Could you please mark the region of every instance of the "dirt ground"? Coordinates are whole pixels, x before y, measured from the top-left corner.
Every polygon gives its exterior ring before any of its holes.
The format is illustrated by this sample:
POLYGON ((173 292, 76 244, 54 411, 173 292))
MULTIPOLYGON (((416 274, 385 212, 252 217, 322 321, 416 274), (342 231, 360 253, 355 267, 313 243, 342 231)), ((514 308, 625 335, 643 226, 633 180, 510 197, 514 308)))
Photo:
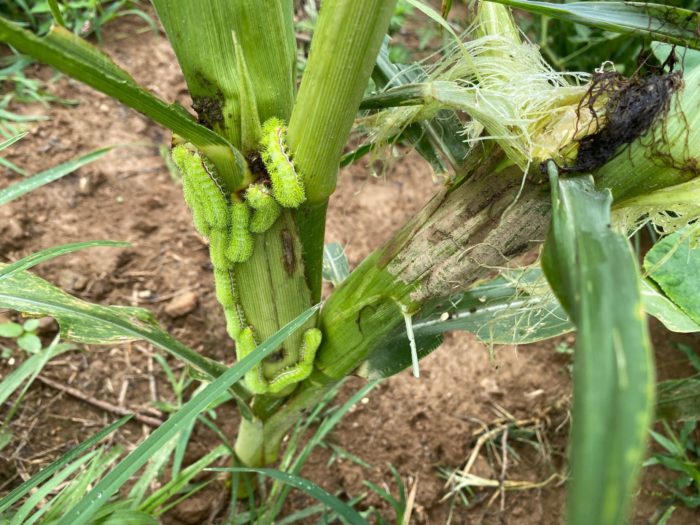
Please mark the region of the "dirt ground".
MULTIPOLYGON (((346 459, 327 467, 330 451, 318 449, 302 473, 328 490, 353 496, 367 491, 363 479, 394 489, 389 465, 396 467, 409 488, 416 484, 412 523, 457 523, 555 524, 562 522, 566 445, 569 423, 571 356, 555 351, 557 343, 573 344, 572 337, 544 344, 487 349, 470 334, 447 335, 444 346, 421 362, 421 379, 414 379, 407 371, 384 382, 350 412, 331 435, 330 441, 373 466, 368 470, 346 459), (525 431, 510 434, 506 466, 484 446, 470 472, 489 480, 529 481, 529 489, 498 494, 491 487, 469 495, 470 509, 446 495, 444 472, 463 468, 479 433, 510 420, 518 420, 525 431)), ((36 268, 36 273, 84 299, 105 304, 136 305, 151 309, 165 328, 203 354, 231 364, 234 354, 215 295, 206 246, 193 229, 180 190, 165 166, 158 147, 169 143, 169 133, 138 114, 64 76, 50 88, 53 94, 77 101, 75 105, 29 106, 20 111, 48 115, 51 119, 31 125, 29 137, 9 149, 8 159, 34 173, 104 145, 123 144, 103 159, 0 209, 0 261, 10 261, 55 244, 96 239, 128 240, 133 244, 128 249, 94 249, 55 259, 36 268), (167 306, 189 293, 186 315, 170 316, 167 306)), ((0 453, 0 495, 117 416, 64 392, 67 385, 86 396, 159 418, 163 417, 150 403, 173 396, 148 344, 135 343, 110 347, 90 347, 62 355, 49 364, 30 391, 12 425, 14 441, 0 453)), ((424 204, 437 189, 428 167, 415 155, 400 157, 389 171, 376 177, 362 164, 342 171, 331 205, 326 241, 342 243, 353 267, 424 204)), ((177 63, 166 39, 149 31, 136 18, 124 18, 106 30, 105 50, 140 82, 166 100, 190 104, 177 63)), ((166 523, 213 523, 227 503, 225 489, 219 484, 170 511, 166 523)), ((647 470, 634 524, 651 523, 664 498, 657 481, 662 472, 647 470)), ((679 352, 666 344, 659 345, 660 378, 688 375, 689 371, 679 352)), ((131 423, 115 434, 114 441, 131 448, 153 428, 147 424, 131 423)), ((200 428, 195 435, 187 459, 193 461, 213 444, 213 434, 200 428)), ((218 420, 226 434, 234 435, 238 420, 231 406, 218 420)), ((669 524, 700 523, 700 515, 679 509, 669 524)), ((302 509, 310 500, 292 492, 286 510, 302 509)), ((360 506, 376 505, 389 517, 389 508, 372 494, 360 506)), ((363 381, 352 377, 340 397, 345 400, 363 381)), ((14 351, 15 364, 0 360, 0 374, 5 375, 21 358, 21 351, 14 351)), ((0 188, 17 181, 21 177, 6 171, 0 179, 0 188)), ((655 343, 663 343, 670 337, 655 325, 655 343)), ((47 342, 56 330, 49 324, 43 328, 47 342)), ((34 72, 45 79, 51 74, 38 66, 34 72)), ((0 311, 1 319, 17 319, 14 313, 0 311)))

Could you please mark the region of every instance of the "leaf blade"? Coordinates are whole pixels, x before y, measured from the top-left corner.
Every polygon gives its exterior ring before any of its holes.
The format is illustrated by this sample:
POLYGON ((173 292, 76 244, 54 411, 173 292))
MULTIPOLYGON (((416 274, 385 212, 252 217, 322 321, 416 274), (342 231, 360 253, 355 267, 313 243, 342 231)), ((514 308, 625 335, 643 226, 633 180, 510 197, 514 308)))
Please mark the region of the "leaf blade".
POLYGON ((113 149, 113 147, 107 147, 92 151, 92 152, 80 157, 54 167, 0 190, 0 205, 8 203, 40 187, 72 173, 76 170, 99 159, 113 149))
POLYGON ((651 347, 642 306, 639 271, 627 239, 610 228, 610 207, 612 199, 610 191, 596 192, 591 177, 558 179, 555 164, 549 163, 553 207, 551 228, 542 256, 542 265, 549 282, 577 328, 574 370, 574 391, 572 441, 570 456, 572 473, 568 501, 569 524, 576 525, 595 523, 602 525, 618 525, 624 523, 633 499, 633 494, 644 456, 647 433, 654 404, 654 378, 651 347))
POLYGON ((700 41, 696 29, 700 21, 700 14, 693 11, 677 7, 643 2, 602 2, 598 1, 557 4, 549 2, 530 0, 487 0, 491 2, 503 4, 546 16, 583 24, 614 32, 647 36, 654 40, 696 49, 700 49, 700 41))

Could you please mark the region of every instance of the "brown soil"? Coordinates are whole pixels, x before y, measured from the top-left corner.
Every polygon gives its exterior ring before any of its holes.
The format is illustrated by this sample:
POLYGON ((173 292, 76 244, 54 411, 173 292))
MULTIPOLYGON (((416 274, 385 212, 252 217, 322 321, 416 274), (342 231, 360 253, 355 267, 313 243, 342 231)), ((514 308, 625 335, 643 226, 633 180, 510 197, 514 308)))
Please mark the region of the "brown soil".
MULTIPOLYGON (((569 357, 554 351, 555 343, 489 350, 468 333, 447 336, 444 346, 422 362, 420 381, 405 372, 384 382, 350 412, 331 435, 330 441, 373 466, 367 470, 346 459, 327 467, 329 449, 318 449, 302 473, 328 490, 353 495, 368 492, 362 481, 369 480, 396 492, 388 465, 396 467, 409 488, 416 484, 412 523, 440 523, 468 523, 553 524, 562 522, 566 444, 570 395, 569 357), (527 443, 512 432, 507 440, 512 449, 503 468, 500 449, 483 447, 471 472, 485 478, 532 482, 532 489, 500 495, 488 488, 469 495, 470 509, 446 495, 443 472, 462 468, 476 441, 477 433, 512 418, 533 433, 527 443)), ((79 101, 76 106, 22 107, 21 111, 47 114, 51 119, 31 126, 31 135, 11 148, 8 158, 33 173, 107 144, 130 144, 74 174, 0 208, 0 261, 10 261, 55 244, 94 239, 129 240, 129 249, 93 249, 57 259, 35 268, 36 273, 84 299, 105 304, 138 305, 151 309, 164 327, 197 351, 230 364, 234 359, 232 344, 226 336, 222 314, 216 302, 206 246, 193 229, 179 189, 164 164, 158 148, 169 142, 169 134, 142 116, 72 80, 61 78, 50 90, 57 95, 79 101), (172 317, 165 310, 174 298, 185 302, 186 315, 172 317)), ((424 204, 437 188, 426 165, 416 155, 407 155, 380 176, 372 176, 366 166, 358 165, 340 173, 337 193, 332 198, 326 241, 342 243, 353 267, 424 204)), ((0 495, 117 416, 38 381, 30 390, 12 424, 13 442, 0 453, 0 495)), ((90 347, 59 356, 41 375, 79 390, 84 395, 156 417, 151 402, 172 400, 172 392, 148 344, 137 343, 108 347, 90 347)), ((162 37, 145 31, 136 19, 126 18, 107 29, 105 48, 116 61, 162 98, 189 105, 186 89, 168 42, 162 37)), ((209 523, 227 505, 225 488, 219 484, 180 505, 167 516, 167 523, 209 523)), ((657 470, 647 472, 635 523, 649 523, 660 504, 657 470)), ((132 422, 114 435, 114 442, 133 447, 152 427, 132 422)), ((198 427, 187 458, 195 460, 216 441, 210 431, 198 427)), ((238 421, 232 407, 226 407, 218 421, 226 434, 234 436, 238 421)), ((689 511, 677 511, 670 523, 699 523, 700 519, 689 511)), ((293 492, 286 509, 301 509, 311 501, 293 492)), ((688 374, 687 363, 660 370, 663 377, 688 374)), ((371 493, 361 506, 375 505, 389 518, 390 509, 371 493)), ((21 358, 22 352, 13 350, 14 363, 0 360, 0 374, 5 375, 21 358)), ((340 396, 344 400, 363 383, 352 377, 340 396)), ((0 187, 19 181, 19 176, 5 172, 0 187)), ((673 349, 663 344, 664 354, 678 361, 673 349)), ((657 343, 667 339, 666 333, 656 330, 657 343)), ((47 69, 36 67, 35 74, 47 78, 47 69)), ((0 312, 0 317, 17 318, 13 313, 0 312)), ((166 358, 180 372, 176 360, 166 358)))

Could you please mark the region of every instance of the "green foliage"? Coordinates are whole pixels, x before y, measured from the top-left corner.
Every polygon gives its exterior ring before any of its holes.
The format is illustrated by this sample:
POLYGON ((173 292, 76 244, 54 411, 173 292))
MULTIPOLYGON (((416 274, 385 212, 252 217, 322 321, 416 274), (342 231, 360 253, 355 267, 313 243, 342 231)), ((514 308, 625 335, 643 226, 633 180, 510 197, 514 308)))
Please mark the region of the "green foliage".
POLYGON ((548 166, 552 191, 552 225, 542 254, 542 265, 550 285, 577 328, 574 368, 574 395, 572 416, 571 473, 568 501, 568 523, 572 525, 605 524, 615 525, 625 523, 631 506, 642 460, 654 401, 654 373, 650 342, 642 305, 638 270, 627 239, 610 228, 610 208, 612 199, 609 191, 595 191, 591 177, 559 179, 555 166, 551 161, 548 166))
MULTIPOLYGON (((9 425, 20 406, 24 396, 35 379, 49 361, 53 358, 73 348, 72 344, 58 343, 58 339, 54 340, 48 347, 43 348, 41 342, 32 331, 26 331, 24 326, 11 324, 2 325, 5 334, 19 334, 11 337, 21 337, 28 334, 32 336, 34 343, 30 343, 24 349, 30 353, 29 357, 0 381, 0 404, 5 404, 14 394, 15 400, 10 406, 0 426, 0 451, 12 440, 12 434, 9 425)), ((2 507, 3 499, 0 503, 0 516, 2 513, 2 507)), ((27 327, 36 330, 36 326, 31 325, 27 327)))
POLYGON ((20 51, 33 56, 63 72, 83 81, 94 88, 111 96, 148 116, 191 142, 218 166, 221 176, 229 188, 237 188, 243 178, 246 167, 245 161, 240 154, 227 140, 194 121, 189 113, 176 103, 170 106, 137 84, 130 75, 116 65, 109 57, 93 46, 60 27, 56 27, 45 37, 41 38, 0 16, 0 40, 5 41, 20 51))
MULTIPOLYGON (((144 4, 138 0, 67 0, 58 2, 61 15, 61 24, 74 33, 86 37, 94 33, 99 41, 103 36, 103 26, 119 17, 127 15, 136 15, 144 20, 156 31, 156 24, 143 8, 144 4)), ((14 0, 0 4, 0 15, 13 20, 32 30, 32 32, 43 35, 48 33, 55 20, 51 10, 50 2, 46 0, 14 0)))
POLYGON ((644 267, 649 276, 663 291, 667 297, 685 313, 695 324, 700 324, 700 248, 697 244, 696 231, 697 226, 693 226, 664 237, 654 245, 646 255, 644 261, 644 267))
POLYGON ((700 5, 697 0, 664 2, 664 5, 647 2, 631 2, 597 1, 575 2, 564 1, 552 2, 529 0, 487 0, 534 12, 537 16, 533 20, 524 22, 525 28, 542 47, 544 52, 556 68, 589 71, 599 67, 602 62, 610 60, 621 65, 621 69, 627 74, 635 72, 637 58, 644 45, 649 43, 649 39, 695 48, 700 47, 700 40, 696 28, 700 15, 694 13, 700 5))
MULTIPOLYGON (((12 124, 28 118, 9 111, 8 106, 13 101, 18 103, 39 102, 46 106, 50 103, 73 104, 72 100, 62 99, 48 92, 47 88, 55 80, 56 75, 47 83, 27 76, 26 71, 27 67, 34 63, 34 60, 11 49, 11 53, 0 55, 0 83, 4 88, 4 95, 0 103, 0 132, 11 133, 18 131, 12 124)), ((158 29, 156 23, 143 8, 143 3, 138 0, 68 0, 59 3, 62 24, 74 33, 86 37, 94 34, 100 42, 103 36, 103 25, 121 16, 134 15, 144 20, 155 33, 158 29)), ((35 33, 43 35, 47 33, 54 21, 51 11, 51 2, 44 0, 12 0, 0 3, 0 16, 6 17, 30 29, 35 33)), ((32 119, 39 120, 46 117, 39 116, 32 119)))
MULTIPOLYGON (((486 344, 526 344, 551 338, 572 331, 574 327, 543 278, 541 269, 531 268, 506 272, 494 279, 470 290, 432 301, 423 307, 420 313, 411 319, 418 355, 422 359, 441 345, 444 333, 454 330, 474 332, 486 344)), ((390 332, 371 354, 361 369, 361 374, 369 378, 389 377, 400 372, 411 365, 408 340, 404 326, 399 326, 390 332)))
POLYGON ((191 350, 158 327, 151 313, 144 309, 129 307, 105 306, 91 304, 69 295, 46 281, 23 270, 0 279, 0 308, 7 308, 39 316, 53 315, 61 326, 61 333, 64 338, 78 342, 93 344, 110 344, 132 340, 143 339, 177 356, 211 377, 221 374, 224 367, 191 350))
POLYGON ((23 350, 31 354, 35 354, 42 349, 42 343, 37 333, 39 326, 39 321, 36 319, 30 319, 22 324, 11 322, 0 324, 0 338, 8 338, 15 339, 18 346, 23 350))
MULTIPOLYGON (((147 310, 91 305, 64 293, 26 271, 28 261, 0 267, 0 306, 58 318, 63 334, 83 342, 100 343, 144 339, 203 371, 208 383, 183 404, 172 408, 172 417, 105 476, 117 453, 99 450, 74 459, 20 506, 18 521, 28 516, 35 504, 83 467, 87 469, 55 503, 40 510, 65 525, 103 519, 107 511, 113 524, 128 518, 148 524, 210 462, 229 456, 232 448, 226 441, 191 467, 182 468, 185 447, 196 421, 216 428, 203 414, 232 395, 245 415, 235 450, 247 463, 274 458, 283 434, 318 397, 331 390, 333 377, 323 365, 344 359, 349 354, 323 355, 321 331, 314 327, 316 308, 309 309, 276 334, 282 314, 294 319, 320 287, 323 228, 328 197, 334 189, 339 160, 382 38, 390 22, 395 2, 325 0, 296 104, 291 0, 278 3, 155 0, 156 7, 172 41, 199 114, 199 124, 177 105, 169 106, 143 89, 104 55, 64 29, 55 29, 44 40, 0 18, 0 37, 153 118, 179 135, 173 153, 173 160, 183 172, 183 190, 197 230, 209 240, 217 298, 223 306, 229 334, 235 339, 239 363, 228 369, 197 354, 162 331, 147 310), (127 508, 111 497, 144 466, 144 473, 129 494, 139 507, 127 508), (147 498, 147 486, 174 456, 172 481, 147 498), (254 160, 261 130, 261 155, 272 187, 254 160), (299 345, 282 347, 297 329, 299 345), (281 400, 302 380, 299 396, 281 400), (274 295, 286 285, 297 298, 274 295), (254 293, 262 275, 269 290, 254 293), (317 350, 324 359, 313 372, 317 350), (201 14, 202 24, 189 23, 201 14)), ((570 523, 618 524, 625 519, 641 458, 653 400, 653 372, 636 267, 624 237, 610 230, 610 194, 596 192, 588 179, 557 180, 552 172, 553 229, 545 247, 543 266, 559 302, 528 272, 511 272, 480 288, 428 303, 406 323, 425 355, 439 344, 445 329, 469 329, 492 342, 527 342, 577 328, 570 523)), ((485 69, 475 68, 467 79, 480 93, 453 90, 442 84, 407 86, 369 101, 379 106, 422 103, 399 130, 388 135, 406 137, 442 173, 448 165, 459 174, 441 196, 447 197, 469 173, 463 163, 467 148, 452 137, 460 121, 455 110, 470 114, 478 125, 485 106, 512 109, 511 103, 524 90, 506 71, 489 77, 512 89, 490 92, 482 74, 500 53, 512 67, 541 62, 534 48, 520 55, 498 47, 478 48, 485 69), (446 134, 435 133, 437 122, 447 122, 446 134), (451 111, 437 113, 440 102, 451 111)), ((608 3, 598 12, 580 6, 547 13, 589 23, 613 30, 648 34, 672 42, 692 43, 695 18, 675 19, 671 29, 656 23, 673 10, 647 6, 645 27, 633 5, 608 3)), ((226 469, 235 473, 257 473, 276 478, 271 493, 279 497, 291 484, 313 495, 351 523, 366 523, 351 506, 299 477, 299 468, 320 438, 315 437, 296 459, 286 459, 285 471, 226 469)), ((513 145, 514 129, 530 140, 529 122, 536 122, 549 106, 528 111, 491 114, 485 128, 509 158, 526 170, 533 159, 513 145)), ((380 344, 363 371, 370 377, 388 376, 406 367, 406 332, 390 325, 360 336, 380 344)), ((695 305, 676 282, 683 273, 671 265, 670 277, 649 270, 659 288, 652 304, 669 325, 690 326, 665 299, 697 324, 695 305)), ((327 250, 326 276, 342 289, 352 279, 337 247, 327 250)), ((392 256, 442 203, 439 197, 384 249, 392 256)), ((543 87, 543 101, 552 102, 557 77, 545 69, 531 72, 526 88, 543 87)), ((378 279, 386 279, 382 306, 396 310, 393 292, 407 296, 414 290, 385 271, 378 279)), ((402 481, 396 472, 399 498, 376 486, 369 487, 405 518, 406 497, 402 481)), ((379 64, 376 85, 386 85, 399 74, 399 84, 412 84, 409 72, 379 64)), ((454 39, 456 34, 435 11, 417 0, 405 0, 400 7, 414 6, 442 25, 454 39)), ((362 315, 374 316, 359 293, 350 307, 359 309, 350 322, 361 330, 362 315)), ((169 373, 180 405, 187 379, 169 373)), ((498 171, 507 163, 495 147, 483 149, 483 161, 493 152, 498 171)), ((317 433, 325 435, 342 416, 342 410, 325 421, 317 433)), ((280 509, 278 498, 263 513, 273 521, 280 509)), ((567 91, 568 105, 575 107, 582 89, 567 91)), ((49 1, 53 16, 68 23, 69 17, 49 1)), ((543 3, 507 0, 522 6, 543 3)), ((334 341, 349 348, 358 341, 334 341)), ((359 362, 346 362, 347 370, 355 370, 359 362)), ((250 521, 260 518, 252 504, 250 521)), ((6 333, 18 333, 15 325, 5 327, 6 333)), ((294 451, 301 433, 288 444, 294 451)), ((510 34, 498 41, 510 45, 510 34)))
POLYGON ((175 414, 156 430, 102 479, 75 505, 59 520, 58 525, 81 525, 90 522, 95 513, 147 462, 149 458, 199 415, 204 410, 224 393, 262 360, 276 350, 287 337, 302 326, 315 314, 317 307, 312 307, 256 348, 254 352, 227 370, 195 395, 175 414))
POLYGON ((670 495, 673 500, 666 505, 680 505, 694 509, 700 507, 700 444, 697 440, 698 432, 698 421, 688 421, 676 426, 678 430, 674 430, 669 422, 663 422, 663 432, 650 431, 653 439, 662 451, 653 453, 651 458, 644 463, 646 467, 659 465, 675 473, 675 479, 671 482, 657 480, 670 495))
POLYGON ((112 147, 106 147, 94 151, 84 156, 54 167, 14 184, 0 190, 0 205, 5 204, 28 193, 42 186, 72 173, 81 167, 91 163, 103 156, 113 149, 112 147))

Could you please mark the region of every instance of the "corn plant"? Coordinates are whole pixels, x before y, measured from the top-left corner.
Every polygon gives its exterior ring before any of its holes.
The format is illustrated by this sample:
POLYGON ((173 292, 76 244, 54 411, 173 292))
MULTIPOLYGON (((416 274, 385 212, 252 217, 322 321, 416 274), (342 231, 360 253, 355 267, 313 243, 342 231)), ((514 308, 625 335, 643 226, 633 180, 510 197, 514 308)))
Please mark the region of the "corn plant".
MULTIPOLYGON (((646 312, 688 332, 698 330, 700 307, 677 286, 679 275, 657 262, 642 275, 624 234, 650 221, 664 234, 682 235, 692 253, 698 211, 700 69, 697 58, 699 13, 680 8, 642 3, 590 2, 560 5, 528 0, 479 1, 472 31, 460 38, 433 9, 416 0, 407 2, 443 25, 454 41, 434 65, 408 69, 391 64, 382 48, 396 0, 323 0, 314 31, 309 58, 298 84, 292 0, 152 0, 181 67, 198 119, 181 107, 156 98, 99 51, 58 24, 43 38, 0 18, 0 39, 138 110, 173 131, 172 158, 183 174, 183 192, 196 229, 209 242, 215 289, 239 363, 229 369, 190 350, 161 330, 146 310, 91 305, 69 296, 29 273, 25 263, 0 282, 0 306, 57 318, 65 335, 85 343, 106 343, 139 337, 177 356, 198 370, 198 378, 210 382, 68 511, 59 523, 84 523, 183 425, 189 424, 213 399, 225 394, 236 401, 242 417, 234 448, 240 468, 285 478, 262 468, 277 461, 283 438, 301 418, 350 373, 377 380, 410 368, 419 377, 419 359, 438 347, 446 330, 468 329, 490 342, 528 343, 577 329, 568 520, 572 524, 620 524, 627 519, 653 416, 655 381, 646 312), (444 185, 423 209, 339 283, 321 306, 325 216, 340 165, 398 140, 412 145, 446 176, 444 185), (593 73, 558 73, 548 67, 536 48, 524 41, 504 4, 567 20, 653 39, 666 67, 627 78, 608 68, 593 73), (506 267, 545 240, 539 267, 511 269, 492 280, 494 269, 506 267), (370 130, 369 142, 348 156, 342 156, 360 109, 362 129, 370 130), (684 47, 685 73, 675 68, 679 47, 684 47), (371 76, 381 92, 364 97, 371 76)), ((666 247, 662 259, 673 259, 674 246, 666 247)))

